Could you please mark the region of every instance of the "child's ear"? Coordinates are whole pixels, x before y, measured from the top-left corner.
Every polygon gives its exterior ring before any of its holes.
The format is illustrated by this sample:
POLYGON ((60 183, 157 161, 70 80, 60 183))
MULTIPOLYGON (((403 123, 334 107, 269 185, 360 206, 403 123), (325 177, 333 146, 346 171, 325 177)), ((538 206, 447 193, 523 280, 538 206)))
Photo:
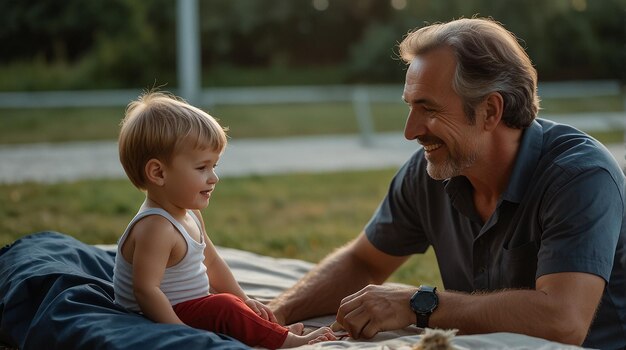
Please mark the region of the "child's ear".
POLYGON ((163 164, 160 160, 152 158, 146 163, 145 168, 146 177, 149 182, 154 184, 158 186, 162 186, 165 182, 164 168, 163 164))

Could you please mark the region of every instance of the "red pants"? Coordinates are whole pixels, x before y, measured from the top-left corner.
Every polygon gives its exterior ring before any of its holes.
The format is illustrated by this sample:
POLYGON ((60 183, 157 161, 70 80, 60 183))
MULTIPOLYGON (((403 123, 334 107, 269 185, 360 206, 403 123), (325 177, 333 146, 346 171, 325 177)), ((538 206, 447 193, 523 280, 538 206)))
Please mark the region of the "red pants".
POLYGON ((254 312, 236 296, 226 293, 214 294, 180 303, 172 307, 182 322, 192 327, 225 334, 233 337, 250 346, 260 346, 270 349, 275 349, 281 347, 287 337, 288 329, 278 324, 265 320, 254 312))

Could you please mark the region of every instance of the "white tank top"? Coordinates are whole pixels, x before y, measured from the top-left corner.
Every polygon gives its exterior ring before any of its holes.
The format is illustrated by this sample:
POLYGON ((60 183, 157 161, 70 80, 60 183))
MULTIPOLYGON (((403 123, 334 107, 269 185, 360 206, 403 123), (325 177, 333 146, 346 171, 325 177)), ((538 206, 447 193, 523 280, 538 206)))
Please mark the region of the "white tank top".
MULTIPOLYGON (((183 226, 166 211, 160 208, 150 208, 138 213, 129 224, 124 233, 119 239, 115 261, 113 281, 114 288, 115 302, 132 311, 139 312, 140 308, 133 293, 132 270, 132 265, 122 257, 121 249, 130 231, 135 223, 142 218, 151 215, 160 215, 169 220, 183 236, 187 244, 187 253, 180 262, 173 266, 166 268, 161 283, 160 288, 172 305, 205 296, 209 294, 209 282, 204 263, 204 250, 206 243, 204 239, 199 243, 189 236, 183 226)), ((202 233, 200 221, 194 213, 189 213, 195 220, 202 233)))

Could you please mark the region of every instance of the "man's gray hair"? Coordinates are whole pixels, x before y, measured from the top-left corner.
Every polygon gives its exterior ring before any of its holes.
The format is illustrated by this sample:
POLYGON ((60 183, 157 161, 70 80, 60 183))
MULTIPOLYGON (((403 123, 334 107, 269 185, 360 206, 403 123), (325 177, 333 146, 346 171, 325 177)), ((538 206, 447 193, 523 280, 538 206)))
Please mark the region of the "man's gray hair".
POLYGON ((536 117, 539 109, 539 98, 537 94, 537 73, 529 57, 514 35, 494 20, 482 18, 452 20, 451 22, 434 24, 409 32, 399 46, 400 57, 408 64, 417 56, 430 50, 444 46, 451 47, 456 57, 457 65, 453 82, 453 89, 463 99, 464 109, 471 122, 475 123, 475 107, 491 93, 496 92, 500 93, 504 101, 503 122, 511 128, 524 128, 529 126, 536 117))

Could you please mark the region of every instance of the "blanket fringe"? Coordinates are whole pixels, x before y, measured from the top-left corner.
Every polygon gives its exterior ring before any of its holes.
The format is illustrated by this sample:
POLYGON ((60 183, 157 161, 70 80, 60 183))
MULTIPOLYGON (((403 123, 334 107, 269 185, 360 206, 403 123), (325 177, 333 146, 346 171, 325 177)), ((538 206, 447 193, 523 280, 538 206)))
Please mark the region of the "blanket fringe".
POLYGON ((458 331, 457 329, 446 330, 440 329, 435 329, 425 328, 419 342, 412 347, 412 350, 454 350, 454 346, 453 346, 451 341, 458 331))

